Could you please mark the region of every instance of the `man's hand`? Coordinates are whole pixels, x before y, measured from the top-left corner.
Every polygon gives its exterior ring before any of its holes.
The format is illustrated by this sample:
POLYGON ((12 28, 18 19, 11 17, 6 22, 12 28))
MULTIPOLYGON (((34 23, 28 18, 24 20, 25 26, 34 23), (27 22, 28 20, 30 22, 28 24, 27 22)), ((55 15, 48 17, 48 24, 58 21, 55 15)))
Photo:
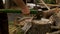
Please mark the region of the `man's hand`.
POLYGON ((19 6, 20 7, 23 14, 29 14, 30 12, 29 8, 27 7, 23 1, 24 0, 14 0, 18 7, 19 6))
POLYGON ((22 13, 25 14, 30 14, 30 11, 28 7, 25 7, 21 9, 22 13))

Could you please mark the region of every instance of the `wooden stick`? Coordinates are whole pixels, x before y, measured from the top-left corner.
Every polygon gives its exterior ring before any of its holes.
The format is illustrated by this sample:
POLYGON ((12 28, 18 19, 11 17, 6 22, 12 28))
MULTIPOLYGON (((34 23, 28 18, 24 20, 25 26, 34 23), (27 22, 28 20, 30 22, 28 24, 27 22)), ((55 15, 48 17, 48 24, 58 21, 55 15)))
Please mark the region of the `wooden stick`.
POLYGON ((40 0, 47 8, 49 10, 51 9, 45 4, 43 0, 40 0))

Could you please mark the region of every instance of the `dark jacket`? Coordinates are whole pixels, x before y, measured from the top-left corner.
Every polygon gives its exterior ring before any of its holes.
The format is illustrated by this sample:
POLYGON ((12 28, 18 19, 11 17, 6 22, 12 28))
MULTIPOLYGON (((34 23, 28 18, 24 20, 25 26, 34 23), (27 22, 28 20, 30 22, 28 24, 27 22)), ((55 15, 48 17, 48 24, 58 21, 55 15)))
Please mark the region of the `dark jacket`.
MULTIPOLYGON (((0 34, 8 34, 8 22, 7 13, 3 13, 5 12, 1 13, 0 14, 0 34)), ((0 0, 0 9, 4 9, 3 3, 2 0, 0 0)))

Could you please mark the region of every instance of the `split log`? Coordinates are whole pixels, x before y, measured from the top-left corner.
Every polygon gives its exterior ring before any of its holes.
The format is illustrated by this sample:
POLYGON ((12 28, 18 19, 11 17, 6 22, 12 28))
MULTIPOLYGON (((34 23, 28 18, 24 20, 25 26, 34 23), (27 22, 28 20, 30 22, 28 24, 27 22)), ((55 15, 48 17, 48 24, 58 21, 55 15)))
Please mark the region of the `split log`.
POLYGON ((51 9, 47 6, 43 0, 40 0, 47 8, 49 10, 51 9))
POLYGON ((60 34, 60 30, 58 31, 56 31, 48 34, 60 34))
POLYGON ((44 17, 43 15, 43 17, 48 18, 54 14, 59 12, 60 10, 58 7, 50 10, 48 10, 43 12, 44 17))

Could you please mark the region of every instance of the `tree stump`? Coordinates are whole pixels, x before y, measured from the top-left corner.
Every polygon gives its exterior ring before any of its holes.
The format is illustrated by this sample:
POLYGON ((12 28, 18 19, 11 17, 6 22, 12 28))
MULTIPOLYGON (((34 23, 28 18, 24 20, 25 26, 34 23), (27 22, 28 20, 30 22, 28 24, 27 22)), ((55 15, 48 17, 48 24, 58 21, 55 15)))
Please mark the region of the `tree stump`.
POLYGON ((42 24, 32 23, 32 27, 28 30, 27 34, 47 34, 45 33, 50 32, 50 28, 51 30, 50 25, 52 24, 42 24))

